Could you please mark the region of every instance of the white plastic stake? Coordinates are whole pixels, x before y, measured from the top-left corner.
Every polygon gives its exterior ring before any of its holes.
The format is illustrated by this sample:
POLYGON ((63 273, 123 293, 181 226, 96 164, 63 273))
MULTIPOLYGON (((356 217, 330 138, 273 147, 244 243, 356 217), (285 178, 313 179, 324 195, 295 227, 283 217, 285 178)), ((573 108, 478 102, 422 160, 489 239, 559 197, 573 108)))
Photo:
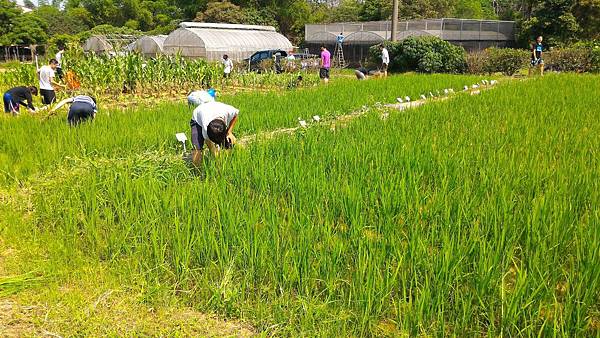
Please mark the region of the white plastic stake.
POLYGON ((183 147, 184 153, 186 152, 186 144, 187 138, 185 134, 186 133, 178 133, 175 135, 177 140, 182 143, 183 147))

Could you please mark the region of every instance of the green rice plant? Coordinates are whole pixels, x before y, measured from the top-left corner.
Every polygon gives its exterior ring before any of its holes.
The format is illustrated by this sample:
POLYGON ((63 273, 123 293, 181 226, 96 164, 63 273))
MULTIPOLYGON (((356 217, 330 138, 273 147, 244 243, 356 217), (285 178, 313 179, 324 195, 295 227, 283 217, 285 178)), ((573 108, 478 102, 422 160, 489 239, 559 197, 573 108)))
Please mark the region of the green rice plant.
MULTIPOLYGON (((466 95, 405 111, 390 111, 385 121, 378 109, 332 131, 327 124, 236 150, 205 162, 201 175, 168 154, 173 150, 162 137, 170 134, 169 122, 189 113, 183 108, 171 114, 143 111, 111 115, 77 129, 68 129, 54 119, 49 124, 58 131, 52 138, 39 137, 37 141, 47 152, 71 157, 60 161, 42 154, 54 165, 42 165, 29 180, 34 212, 30 227, 63 244, 65 257, 77 252, 108 263, 137 262, 139 271, 149 282, 184 291, 179 300, 204 311, 213 311, 251 321, 259 331, 278 336, 596 336, 600 294, 600 211, 599 114, 600 95, 597 76, 559 75, 508 84, 475 96, 466 95)), ((357 105, 391 99, 399 92, 416 95, 426 90, 463 83, 472 78, 445 76, 406 76, 382 81, 333 83, 319 92, 305 90, 282 93, 237 95, 224 100, 259 108, 247 116, 258 119, 246 132, 271 126, 260 114, 338 114, 357 105)), ((23 154, 6 143, 28 134, 31 119, 2 121, 2 149, 16 160, 23 154)), ((6 171, 19 172, 10 165, 6 171)))
MULTIPOLYGON (((113 156, 125 156, 150 150, 177 152, 173 134, 180 132, 189 132, 189 122, 192 112, 182 94, 181 103, 165 103, 150 107, 141 107, 120 112, 105 110, 103 100, 99 99, 100 112, 93 123, 83 125, 78 128, 70 128, 66 122, 66 112, 48 120, 33 116, 22 116, 17 119, 0 120, 0 133, 11 137, 0 140, 0 180, 23 179, 36 172, 49 170, 69 156, 79 157, 92 155, 113 156), (35 141, 30 139, 32 127, 36 132, 35 141)), ((451 87, 458 89, 464 85, 481 80, 477 77, 408 75, 389 78, 381 81, 362 82, 346 79, 336 80, 327 86, 280 92, 228 94, 226 90, 219 92, 218 100, 232 105, 241 110, 240 122, 236 128, 236 135, 243 136, 298 125, 298 117, 311 120, 314 115, 329 118, 359 110, 366 105, 373 105, 378 102, 389 103, 395 102, 396 97, 408 95, 415 97, 424 92, 451 87)))

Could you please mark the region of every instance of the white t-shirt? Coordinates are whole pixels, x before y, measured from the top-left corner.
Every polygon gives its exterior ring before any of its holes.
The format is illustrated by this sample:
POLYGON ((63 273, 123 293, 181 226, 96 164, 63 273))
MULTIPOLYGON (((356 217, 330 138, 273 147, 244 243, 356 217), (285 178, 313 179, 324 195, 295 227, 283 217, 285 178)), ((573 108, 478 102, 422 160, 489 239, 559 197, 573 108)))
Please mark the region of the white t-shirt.
POLYGON ((40 89, 49 90, 54 90, 54 89, 51 83, 52 80, 55 76, 54 70, 48 65, 45 65, 40 68, 39 75, 39 87, 40 89))
POLYGON ((58 67, 60 68, 62 63, 62 59, 63 51, 60 51, 56 53, 55 58, 58 62, 58 67))
POLYGON ((387 64, 389 64, 390 61, 389 56, 388 50, 385 48, 382 49, 382 54, 381 59, 382 57, 382 63, 387 64))
POLYGON ((234 117, 238 115, 239 110, 232 106, 219 102, 210 102, 199 105, 193 112, 192 119, 201 126, 202 130, 202 135, 205 140, 208 140, 207 128, 210 122, 214 120, 219 118, 223 120, 227 126, 229 126, 234 117))
POLYGON ((233 67, 233 63, 231 59, 224 60, 224 58, 222 61, 224 65, 224 73, 228 74, 231 73, 233 67))

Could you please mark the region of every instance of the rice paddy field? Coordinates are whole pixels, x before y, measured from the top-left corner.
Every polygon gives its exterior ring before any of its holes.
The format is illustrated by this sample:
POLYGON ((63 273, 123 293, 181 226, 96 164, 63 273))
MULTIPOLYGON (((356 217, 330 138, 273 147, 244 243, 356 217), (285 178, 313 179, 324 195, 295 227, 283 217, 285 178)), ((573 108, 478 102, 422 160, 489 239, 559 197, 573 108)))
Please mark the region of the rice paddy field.
POLYGON ((350 337, 357 336, 577 336, 600 337, 600 76, 549 73, 546 77, 523 80, 499 79, 500 84, 475 96, 459 91, 484 78, 452 75, 402 75, 361 82, 341 78, 323 86, 287 91, 221 93, 220 100, 240 108, 237 137, 265 134, 320 115, 322 121, 286 134, 256 140, 214 159, 207 156, 199 172, 183 162, 174 133, 189 132, 190 110, 184 102, 101 112, 96 120, 71 129, 62 115, 47 119, 39 116, 2 117, 0 126, 0 301, 29 309, 9 321, 0 314, 0 331, 41 335, 48 331, 63 336, 131 335, 202 336, 237 335, 350 337), (170 316, 163 326, 138 323, 173 308, 185 308, 248 327, 246 331, 198 330, 170 316), (458 93, 447 100, 433 100, 418 108, 401 111, 383 106, 407 95, 411 97, 452 87, 458 93), (364 113, 346 121, 339 117, 359 111, 364 113), (24 331, 14 331, 16 322, 24 331))

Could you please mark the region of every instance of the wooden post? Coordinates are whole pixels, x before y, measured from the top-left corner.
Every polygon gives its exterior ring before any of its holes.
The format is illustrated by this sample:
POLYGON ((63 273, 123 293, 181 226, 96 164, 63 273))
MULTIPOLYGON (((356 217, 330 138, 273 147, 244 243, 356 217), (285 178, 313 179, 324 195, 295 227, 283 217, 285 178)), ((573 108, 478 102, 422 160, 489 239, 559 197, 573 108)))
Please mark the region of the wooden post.
POLYGON ((397 41, 397 34, 398 14, 398 1, 400 0, 393 0, 393 9, 392 18, 391 37, 391 41, 397 41))

